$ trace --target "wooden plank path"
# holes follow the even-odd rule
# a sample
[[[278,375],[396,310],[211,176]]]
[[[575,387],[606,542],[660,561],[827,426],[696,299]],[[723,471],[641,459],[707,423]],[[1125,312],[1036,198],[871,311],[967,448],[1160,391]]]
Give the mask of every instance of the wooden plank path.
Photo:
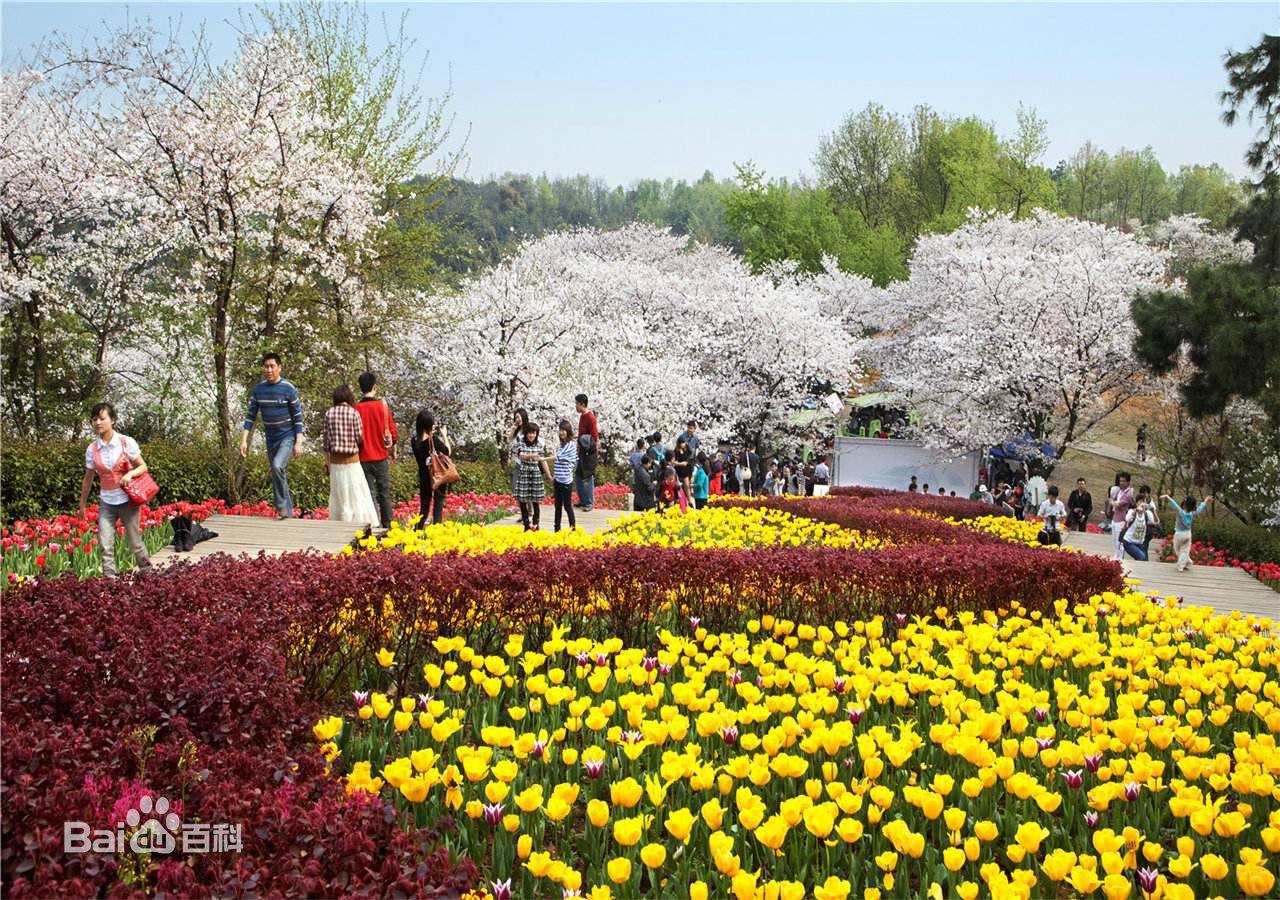
[[[217,554],[256,556],[264,551],[270,556],[312,549],[325,553],[337,553],[353,542],[368,527],[363,523],[225,515],[212,515],[201,524],[207,529],[217,533],[218,537],[196,544],[191,552],[177,553],[170,544],[150,557],[155,565],[164,566],[178,560],[196,561]]]
[[[1138,589],[1184,597],[1186,604],[1211,606],[1220,613],[1237,612],[1272,618],[1280,618],[1280,595],[1241,569],[1192,565],[1186,572],[1179,572],[1175,563],[1152,561],[1142,562],[1126,558],[1122,564],[1128,577],[1140,582]],[[1112,535],[1071,532],[1066,535],[1065,543],[1097,556],[1115,558]],[[1151,554],[1155,555],[1162,539],[1155,539],[1151,545]]]

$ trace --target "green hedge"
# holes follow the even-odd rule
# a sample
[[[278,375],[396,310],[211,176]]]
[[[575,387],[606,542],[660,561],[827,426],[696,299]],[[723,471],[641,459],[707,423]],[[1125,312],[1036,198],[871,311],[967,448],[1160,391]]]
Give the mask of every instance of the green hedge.
[[[61,441],[36,443],[6,440],[0,450],[0,516],[4,521],[47,517],[76,510],[83,473],[85,444]],[[143,446],[143,454],[161,489],[158,503],[182,501],[200,502],[211,497],[228,499],[219,449],[215,446],[176,445],[153,441]],[[328,506],[329,485],[320,453],[308,452],[289,464],[289,485],[296,505],[306,510]],[[471,461],[464,450],[455,461],[463,480],[453,489],[481,493],[510,493],[510,474],[495,461]],[[260,451],[250,454],[241,499],[253,502],[272,499],[266,456]],[[392,502],[409,501],[418,491],[416,466],[411,454],[403,451],[391,467]],[[618,472],[613,467],[602,466],[597,481],[618,480]]]

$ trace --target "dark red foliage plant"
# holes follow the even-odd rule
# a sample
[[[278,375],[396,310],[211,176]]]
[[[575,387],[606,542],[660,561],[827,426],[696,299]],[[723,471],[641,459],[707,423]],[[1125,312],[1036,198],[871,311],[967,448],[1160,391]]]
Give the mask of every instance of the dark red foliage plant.
[[[360,687],[373,653],[383,645],[397,653],[389,678],[400,691],[432,656],[431,637],[466,631],[477,648],[499,641],[512,626],[537,635],[566,620],[579,632],[651,643],[656,619],[697,614],[709,628],[730,628],[765,612],[810,622],[885,614],[932,615],[935,609],[1051,611],[1057,599],[1076,600],[1121,586],[1120,569],[1107,560],[1015,545],[903,509],[926,509],[880,491],[823,500],[770,500],[771,506],[887,537],[896,546],[874,551],[776,547],[734,551],[630,546],[597,550],[527,550],[498,555],[422,557],[388,551],[333,558],[310,554],[236,561],[222,556],[125,581],[56,579],[8,590],[0,609],[0,751],[0,888],[12,897],[142,896],[456,896],[477,878],[472,861],[448,858],[428,835],[405,830],[381,799],[347,799],[341,781],[327,773],[311,728],[341,693]],[[63,852],[63,822],[80,821],[105,829],[124,805],[144,794],[180,802],[183,820],[241,825],[241,851],[161,857],[138,877],[136,861],[108,854]],[[976,516],[965,500],[942,515]]]

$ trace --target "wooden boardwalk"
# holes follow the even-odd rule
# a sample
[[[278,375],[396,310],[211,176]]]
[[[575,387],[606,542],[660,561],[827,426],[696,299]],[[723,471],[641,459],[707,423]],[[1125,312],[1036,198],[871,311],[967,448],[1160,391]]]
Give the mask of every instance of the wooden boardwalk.
[[[338,553],[367,529],[363,523],[342,522],[227,515],[212,515],[201,524],[207,529],[217,533],[218,537],[196,544],[191,552],[177,553],[170,544],[150,557],[155,565],[164,566],[178,560],[196,561],[217,554],[256,556],[264,551],[271,556],[311,549],[326,553]]]
[[[1192,566],[1185,572],[1178,572],[1176,564],[1153,561],[1142,562],[1126,558],[1122,564],[1128,577],[1139,582],[1138,589],[1183,597],[1187,604],[1211,606],[1220,613],[1238,612],[1272,618],[1280,618],[1280,594],[1238,568]],[[1111,535],[1070,532],[1064,542],[1094,555],[1114,559],[1114,545]],[[1150,545],[1154,557],[1162,539],[1157,539]]]

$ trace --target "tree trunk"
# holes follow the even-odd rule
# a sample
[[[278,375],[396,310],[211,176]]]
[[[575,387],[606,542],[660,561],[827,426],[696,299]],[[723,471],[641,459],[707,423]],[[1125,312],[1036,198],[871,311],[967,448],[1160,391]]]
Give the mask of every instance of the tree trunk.
[[[23,304],[31,330],[32,352],[32,385],[31,408],[34,419],[35,433],[43,438],[45,424],[42,397],[44,389],[47,366],[47,350],[43,333],[43,314],[41,309],[39,295],[33,292]]]
[[[215,311],[212,331],[215,377],[215,398],[219,443],[223,456],[227,482],[227,492],[228,502],[239,502],[239,481],[235,456],[236,451],[232,444],[228,393],[227,312],[228,299],[226,291],[220,287],[215,300]]]

